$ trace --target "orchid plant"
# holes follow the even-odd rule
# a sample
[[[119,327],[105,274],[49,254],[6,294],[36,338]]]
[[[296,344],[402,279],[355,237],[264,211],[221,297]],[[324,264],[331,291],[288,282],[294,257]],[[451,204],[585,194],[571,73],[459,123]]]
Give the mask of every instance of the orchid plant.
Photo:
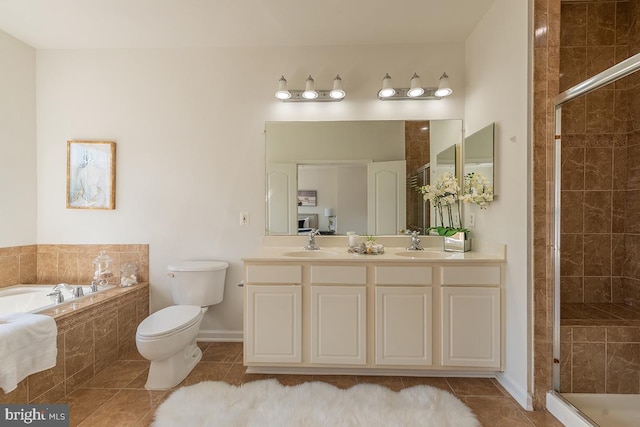
[[[493,201],[493,186],[486,176],[479,173],[472,172],[464,175],[463,190],[463,194],[458,198],[461,200],[468,203],[473,203],[479,205],[481,209],[486,209],[489,204]]]
[[[423,194],[423,199],[431,202],[435,209],[437,227],[431,227],[427,230],[433,230],[442,236],[449,236],[462,231],[467,232],[468,230],[462,227],[459,198],[460,187],[454,173],[448,172],[439,176],[433,185],[426,185],[418,188],[418,191]],[[444,226],[445,220],[442,208],[446,208],[449,226]],[[457,224],[456,219],[454,213],[457,213]]]

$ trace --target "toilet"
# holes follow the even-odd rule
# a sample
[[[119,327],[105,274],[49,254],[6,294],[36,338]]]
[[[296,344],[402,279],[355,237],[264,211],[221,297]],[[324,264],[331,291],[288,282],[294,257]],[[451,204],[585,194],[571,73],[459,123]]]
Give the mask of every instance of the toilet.
[[[149,390],[163,390],[176,386],[185,378],[202,358],[202,352],[195,342],[202,319],[209,306],[220,303],[223,298],[226,273],[229,263],[222,261],[185,261],[168,265],[168,275],[171,279],[171,288],[172,298],[175,305],[164,308],[150,315],[139,324],[136,334],[136,345],[140,354],[151,362],[148,376],[145,388]]]

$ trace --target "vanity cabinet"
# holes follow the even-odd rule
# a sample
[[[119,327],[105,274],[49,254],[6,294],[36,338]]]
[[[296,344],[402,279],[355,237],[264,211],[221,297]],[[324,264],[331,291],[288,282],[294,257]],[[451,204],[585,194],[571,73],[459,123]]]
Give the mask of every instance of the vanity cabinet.
[[[432,267],[426,266],[376,266],[375,274],[375,364],[380,366],[387,365],[410,366],[428,366],[432,364],[432,323],[433,319],[432,286]]]
[[[327,255],[329,249],[323,254],[316,254],[317,259],[301,259],[259,258],[244,260],[245,299],[244,330],[244,361],[250,373],[264,373],[385,374],[424,375],[430,372],[479,372],[502,370],[502,298],[503,262],[465,262],[462,256],[453,262],[418,258],[408,261],[386,253],[380,256]],[[443,259],[452,259],[450,255],[444,254]]]
[[[247,268],[246,277],[252,281],[246,286],[245,305],[245,358],[246,362],[285,363],[300,363],[302,359],[302,270],[300,266],[282,266],[260,265]]]
[[[501,357],[501,316],[500,291],[501,275],[500,266],[442,267],[442,296],[441,301],[442,323],[442,366],[494,367],[500,369]]]
[[[310,360],[311,364],[330,364],[365,365],[367,361],[366,354],[366,288],[362,286],[311,286],[311,307],[310,311],[311,319],[311,349]]]

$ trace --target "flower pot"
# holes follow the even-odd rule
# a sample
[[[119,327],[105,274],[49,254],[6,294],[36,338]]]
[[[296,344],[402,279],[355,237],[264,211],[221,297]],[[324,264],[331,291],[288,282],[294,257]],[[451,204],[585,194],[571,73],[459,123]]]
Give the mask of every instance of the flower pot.
[[[461,231],[449,236],[444,236],[444,251],[459,252],[466,252],[471,250],[471,243],[470,232]]]

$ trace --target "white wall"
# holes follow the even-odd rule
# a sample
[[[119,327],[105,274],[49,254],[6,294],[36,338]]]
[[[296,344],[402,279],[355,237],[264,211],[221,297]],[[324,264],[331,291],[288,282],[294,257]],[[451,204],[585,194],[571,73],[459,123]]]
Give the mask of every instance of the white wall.
[[[524,407],[530,404],[528,394],[532,389],[532,384],[528,384],[528,344],[530,340],[528,325],[528,250],[529,243],[527,228],[529,163],[528,156],[529,135],[528,128],[528,48],[529,30],[527,0],[497,0],[468,39],[466,45],[466,72],[465,135],[469,135],[492,122],[496,122],[495,154],[497,199],[484,211],[475,206],[465,205],[466,225],[470,211],[474,213],[476,226],[471,231],[477,239],[506,244],[507,252],[505,305],[506,309],[506,369],[499,379]]]
[[[464,111],[464,45],[414,45],[294,48],[99,50],[37,51],[38,208],[38,243],[150,243],[151,310],[157,310],[171,302],[164,266],[174,260],[209,258],[230,261],[224,302],[208,311],[202,327],[221,337],[240,338],[242,326],[242,293],[236,285],[242,278],[241,259],[259,248],[265,227],[264,121],[319,120],[443,119],[462,118]],[[66,210],[65,206],[66,146],[67,139],[113,140],[117,142],[117,209],[113,211]],[[408,86],[410,76],[417,70],[424,84],[436,85],[438,77],[447,70],[455,95],[442,101],[378,102],[376,95],[385,72],[389,72],[398,86]],[[348,97],[340,103],[281,103],[274,98],[278,78],[284,73],[291,89],[301,89],[308,74],[312,74],[319,89],[328,88],[337,72],[341,74]],[[251,224],[242,228],[239,224],[239,211],[249,211]]]
[[[35,62],[36,54],[34,49],[0,30],[0,247],[6,247],[36,244],[36,205],[37,197],[36,174],[36,125]]]

